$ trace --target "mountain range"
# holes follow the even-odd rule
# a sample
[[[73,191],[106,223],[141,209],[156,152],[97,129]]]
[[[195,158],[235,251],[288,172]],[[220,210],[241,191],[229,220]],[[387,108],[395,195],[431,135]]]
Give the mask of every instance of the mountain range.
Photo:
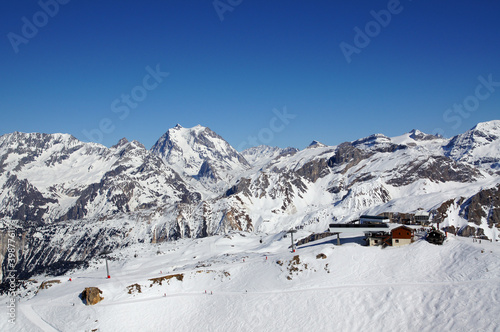
[[[170,129],[148,150],[140,142],[123,139],[110,148],[99,144],[82,142],[67,134],[13,133],[0,136],[0,216],[2,223],[0,258],[4,280],[7,267],[7,233],[14,227],[16,235],[17,270],[26,278],[40,272],[58,273],[83,264],[100,253],[140,242],[161,242],[183,238],[199,238],[234,230],[258,233],[275,233],[295,227],[314,232],[324,231],[330,222],[349,222],[364,214],[428,212],[433,220],[465,236],[478,235],[495,240],[499,238],[500,216],[500,119],[478,124],[464,133],[448,139],[413,130],[395,138],[378,134],[333,146],[314,141],[305,149],[258,146],[239,152],[221,137],[207,127],[184,128],[178,125]]]

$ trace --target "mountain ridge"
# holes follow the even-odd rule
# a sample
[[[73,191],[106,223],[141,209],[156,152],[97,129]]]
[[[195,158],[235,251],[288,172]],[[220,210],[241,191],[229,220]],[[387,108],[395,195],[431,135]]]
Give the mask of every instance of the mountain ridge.
[[[122,139],[110,148],[99,144],[82,142],[67,134],[12,133],[0,136],[0,216],[5,229],[4,221],[15,220],[31,250],[20,250],[18,267],[30,273],[66,262],[82,261],[98,253],[100,249],[124,246],[131,241],[151,241],[153,232],[159,242],[186,237],[195,238],[224,233],[233,230],[261,233],[272,233],[298,227],[314,232],[324,231],[331,221],[346,222],[357,218],[360,214],[409,213],[422,209],[429,212],[432,218],[465,234],[477,234],[498,239],[500,204],[495,198],[500,181],[498,163],[500,135],[498,121],[480,124],[462,134],[446,139],[414,130],[397,137],[376,134],[334,146],[327,146],[318,142],[302,150],[260,146],[238,152],[221,137],[206,127],[183,128],[179,125],[169,129],[149,151],[139,142]],[[62,254],[53,254],[59,244],[51,242],[50,235],[54,231],[72,233],[80,248],[67,246]],[[0,249],[0,260],[5,263],[6,253]]]

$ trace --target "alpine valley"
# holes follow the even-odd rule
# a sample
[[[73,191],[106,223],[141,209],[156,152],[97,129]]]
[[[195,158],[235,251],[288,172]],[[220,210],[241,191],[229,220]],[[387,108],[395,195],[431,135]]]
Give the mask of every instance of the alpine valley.
[[[15,268],[22,280],[41,273],[61,274],[76,267],[83,267],[104,251],[115,251],[141,243],[161,243],[190,238],[203,238],[235,231],[257,235],[274,234],[294,228],[315,232],[323,232],[332,221],[343,223],[356,219],[363,214],[377,215],[385,212],[412,213],[422,210],[429,212],[431,220],[464,236],[476,235],[497,241],[500,233],[500,119],[479,124],[464,133],[449,139],[423,133],[417,130],[392,138],[377,134],[335,146],[327,146],[315,141],[304,150],[258,146],[239,152],[215,132],[203,126],[184,128],[179,125],[169,129],[149,151],[140,142],[123,139],[110,148],[99,144],[81,142],[69,134],[13,133],[0,136],[0,215],[1,219],[0,258],[2,262],[2,282],[7,277],[9,233],[14,232],[17,262]]]

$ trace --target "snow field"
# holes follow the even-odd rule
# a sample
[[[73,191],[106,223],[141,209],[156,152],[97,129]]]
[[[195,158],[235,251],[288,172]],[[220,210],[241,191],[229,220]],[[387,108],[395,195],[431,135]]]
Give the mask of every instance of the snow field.
[[[31,296],[21,297],[16,326],[8,324],[6,310],[0,325],[1,331],[80,331],[96,329],[100,331],[297,331],[307,329],[325,331],[375,329],[406,331],[494,331],[500,329],[500,248],[498,244],[484,241],[480,244],[466,238],[450,237],[443,246],[435,246],[421,240],[405,247],[385,248],[359,246],[357,237],[342,239],[343,246],[333,246],[334,238],[328,238],[300,246],[294,254],[289,251],[290,238],[282,238],[279,234],[267,235],[231,233],[225,237],[221,235],[197,240],[185,239],[160,245],[162,254],[156,255],[158,245],[144,244],[130,247],[111,254],[119,259],[110,262],[111,279],[105,279],[104,261],[96,262],[89,268],[58,277],[38,276],[37,281],[58,279],[62,282]],[[87,286],[100,287],[104,300],[94,306],[85,306],[77,296]],[[183,280],[172,279],[152,286],[150,279],[173,274],[183,274]],[[127,287],[134,284],[141,285],[141,293],[128,294]],[[299,239],[310,234],[300,230],[294,238]],[[325,259],[316,256],[322,253]],[[9,299],[2,297],[4,303]]]

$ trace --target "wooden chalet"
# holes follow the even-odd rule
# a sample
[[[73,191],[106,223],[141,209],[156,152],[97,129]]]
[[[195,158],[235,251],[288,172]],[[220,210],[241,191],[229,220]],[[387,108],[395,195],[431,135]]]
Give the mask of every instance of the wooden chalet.
[[[366,231],[365,235],[368,246],[380,246],[378,245],[387,246],[399,246],[409,244],[413,241],[414,231],[413,229],[406,226],[400,226],[393,229],[389,232],[381,231]]]
[[[391,230],[392,246],[399,246],[409,244],[413,241],[414,231],[412,228],[405,226],[400,226]]]
[[[381,231],[377,231],[373,232],[365,232],[366,239],[368,247],[369,246],[377,246],[381,245],[384,246],[388,246],[392,245],[391,238],[391,234],[387,232]]]

